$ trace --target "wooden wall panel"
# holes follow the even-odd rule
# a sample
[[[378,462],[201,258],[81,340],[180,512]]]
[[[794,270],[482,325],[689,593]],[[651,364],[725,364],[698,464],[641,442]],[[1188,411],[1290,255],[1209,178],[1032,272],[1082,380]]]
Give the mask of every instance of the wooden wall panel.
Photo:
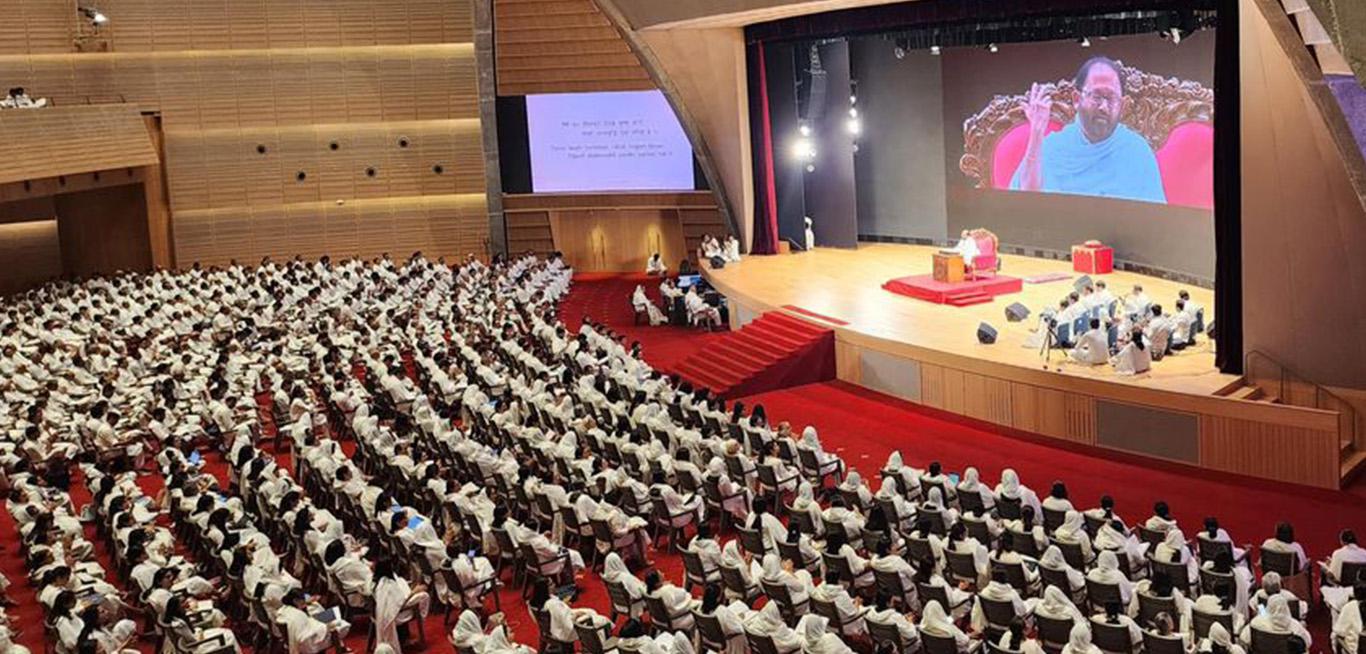
[[[922,362],[920,366],[921,374],[921,391],[922,403],[933,408],[945,409],[944,367]]]
[[[996,378],[965,372],[963,380],[964,397],[963,408],[966,415],[984,421],[1004,425],[1012,425],[1012,401],[1010,383]]]
[[[286,258],[299,254],[315,257],[325,253],[337,257],[354,256],[373,257],[388,251],[396,257],[420,250],[432,257],[461,257],[469,253],[483,254],[487,237],[484,194],[364,199],[339,204],[329,201],[182,211],[176,212],[175,238],[179,265],[187,266],[197,261],[207,265],[225,264],[232,258],[251,263],[263,257]]]
[[[1340,481],[1336,455],[1338,445],[1335,433],[1274,425],[1239,419],[1204,415],[1200,419],[1200,465],[1215,469],[1279,480],[1336,488]],[[1335,456],[1323,456],[1324,450],[1333,452]]]
[[[643,90],[656,88],[649,76],[620,34],[592,0],[494,0],[497,88],[498,95],[519,95],[543,93]]]
[[[96,273],[108,274],[118,271],[145,271],[151,268],[152,262],[145,192],[141,183],[60,194],[55,200],[63,270],[66,275],[84,276]]]
[[[62,263],[57,224],[54,219],[36,221],[0,224],[0,260],[6,263],[0,267],[0,295],[8,295],[28,289],[41,283],[62,276]]]
[[[3,6],[3,16],[0,20],[0,54],[72,52],[77,18],[75,2],[64,0],[7,0]]]
[[[116,52],[323,47],[346,45],[405,45],[472,41],[473,31],[472,4],[439,0],[409,0],[379,3],[367,0],[102,0],[98,5],[112,20],[101,32]],[[52,0],[20,0],[25,4],[63,5]]]
[[[130,168],[159,163],[159,158],[142,118],[134,107],[127,105],[56,107],[40,110],[0,112],[0,140],[10,152],[31,153],[31,156],[8,156],[0,159],[0,184],[11,182],[121,168]]]

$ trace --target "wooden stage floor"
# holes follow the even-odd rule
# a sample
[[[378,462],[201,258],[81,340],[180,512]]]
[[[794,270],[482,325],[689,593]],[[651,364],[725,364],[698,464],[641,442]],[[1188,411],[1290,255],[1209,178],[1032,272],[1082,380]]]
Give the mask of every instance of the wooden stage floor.
[[[1024,283],[1022,293],[997,296],[992,302],[963,307],[936,304],[899,295],[880,288],[885,281],[901,276],[932,273],[932,254],[938,247],[869,243],[854,249],[819,248],[810,252],[773,256],[751,256],[717,271],[703,265],[706,276],[719,291],[752,311],[767,311],[790,305],[849,323],[835,328],[855,332],[860,336],[1040,371],[1044,365],[1037,348],[1023,348],[1041,308],[1056,307],[1059,300],[1072,290],[1071,281],[1080,275],[1072,272],[1070,262],[1004,254],[1002,273],[1021,278],[1057,272],[1069,273],[1070,279],[1039,284]],[[1202,337],[1198,345],[1153,364],[1152,372],[1138,376],[1116,375],[1110,366],[1084,366],[1072,363],[1058,350],[1053,355],[1053,367],[1059,374],[1091,378],[1101,381],[1197,395],[1210,395],[1236,381],[1238,377],[1217,372],[1211,342]],[[1205,308],[1207,321],[1213,319],[1214,299],[1212,291],[1139,274],[1117,271],[1102,277],[1116,296],[1126,294],[1134,283],[1142,284],[1148,296],[1168,311],[1173,310],[1178,290],[1185,289]],[[1030,308],[1032,316],[1023,322],[1008,323],[1003,309],[1016,300]],[[985,321],[999,330],[998,341],[992,345],[981,345],[975,336],[978,323]]]

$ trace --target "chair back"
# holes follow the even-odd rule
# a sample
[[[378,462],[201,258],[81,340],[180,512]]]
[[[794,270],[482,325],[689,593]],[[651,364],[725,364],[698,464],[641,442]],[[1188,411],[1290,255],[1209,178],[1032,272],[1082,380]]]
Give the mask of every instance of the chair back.
[[[769,599],[777,604],[785,622],[790,626],[795,626],[797,620],[801,614],[791,596],[790,589],[783,583],[773,583],[761,580],[762,589]]]
[[[758,591],[757,587],[747,583],[741,571],[737,568],[721,565],[721,574],[723,586],[733,594],[742,598],[747,601],[756,596]]]
[[[789,505],[785,507],[789,518],[789,528],[795,529],[801,533],[809,535],[815,536],[818,532],[809,512],[802,510],[798,510]]]
[[[969,535],[990,549],[994,546],[994,541],[988,525],[984,520],[965,513],[960,516],[960,520]]]
[[[971,491],[959,492],[957,496],[960,507],[963,513],[971,513],[981,515],[985,513],[985,504],[979,491],[975,489]]]
[[[873,620],[865,620],[869,633],[869,635],[875,646],[881,645],[883,643],[891,643],[894,652],[900,654],[906,651],[907,643],[902,639],[900,631],[896,626],[872,621]]]
[[[1190,590],[1191,583],[1188,566],[1184,563],[1175,563],[1149,558],[1150,571],[1154,575],[1160,572],[1167,574],[1172,581],[1174,588],[1188,595]]]
[[[1071,630],[1075,623],[1073,619],[1058,619],[1036,614],[1034,618],[1038,628],[1039,638],[1047,651],[1059,651],[1069,642]]]
[[[721,652],[726,651],[729,640],[716,615],[703,613],[700,609],[693,609],[693,617],[703,650]]]
[[[1086,570],[1089,566],[1082,546],[1079,541],[1068,541],[1053,539],[1052,543],[1058,547],[1063,555],[1065,561],[1073,568],[1079,570]]]
[[[1091,627],[1095,645],[1105,653],[1128,654],[1133,651],[1133,647],[1130,630],[1126,625],[1109,623],[1091,619]]]
[[[1137,621],[1141,626],[1151,624],[1157,615],[1165,612],[1176,622],[1179,618],[1174,597],[1160,597],[1151,595],[1145,592],[1138,592],[1139,610]]]
[[[749,651],[755,654],[780,654],[773,640],[770,636],[759,635],[746,631],[745,635],[749,647]]]
[[[1359,581],[1366,581],[1366,563],[1356,562],[1348,562],[1344,561],[1341,565],[1341,577],[1335,581],[1339,585],[1348,586],[1352,586]]]
[[[692,585],[706,586],[707,581],[707,572],[703,562],[699,554],[694,551],[688,550],[680,550],[684,566],[685,576],[685,586],[690,590]]]
[[[1300,567],[1297,554],[1290,552],[1282,552],[1262,547],[1260,551],[1260,564],[1263,574],[1274,571],[1286,578],[1294,576],[1300,572]]]
[[[1014,539],[1014,544],[1016,552],[1023,556],[1038,559],[1042,553],[1032,532],[1019,531],[1014,529],[1009,529]]]
[[[1233,554],[1233,547],[1231,543],[1223,541],[1217,541],[1209,538],[1207,532],[1202,531],[1197,536],[1197,540],[1199,552],[1199,557],[1201,562],[1213,561],[1220,553],[1227,552],[1231,558]]]
[[[781,559],[791,560],[797,569],[806,569],[810,571],[818,567],[814,562],[805,560],[798,544],[785,541],[778,541],[774,543],[776,544]]]
[[[812,596],[811,601],[812,612],[827,619],[828,621],[827,631],[842,635],[845,622],[834,602],[826,601]]]
[[[674,625],[680,616],[675,616],[670,614],[667,606],[664,602],[662,598],[654,595],[646,595],[644,599],[646,606],[651,618],[651,622],[657,629],[661,629],[672,632],[678,628]]]
[[[1166,531],[1163,531],[1150,529],[1144,525],[1139,525],[1135,528],[1141,541],[1149,544],[1150,548],[1155,546],[1165,540]]]
[[[1046,532],[1051,533],[1064,523],[1066,515],[1066,511],[1052,509],[1045,506],[1042,509],[1042,514],[1043,525]]]
[[[739,536],[740,544],[742,548],[756,558],[761,558],[766,552],[762,535],[759,529],[748,529],[737,525],[735,528]]]
[[[1218,588],[1222,587],[1226,589],[1221,599],[1232,605],[1235,597],[1236,581],[1234,573],[1223,573],[1201,567],[1199,571],[1200,587],[1203,594],[1215,595]]]
[[[1108,602],[1122,603],[1122,596],[1119,584],[1108,584],[1099,582],[1088,578],[1086,582],[1088,601],[1093,608],[1102,609]]]
[[[1210,627],[1215,623],[1221,624],[1229,633],[1233,635],[1233,616],[1231,612],[1215,613],[1207,613],[1193,607],[1191,611],[1192,630],[1195,640],[1202,640],[1208,637]]]
[[[1187,654],[1184,639],[1181,635],[1177,634],[1166,636],[1159,635],[1151,630],[1144,630],[1144,654]]]
[[[841,583],[848,585],[852,585],[856,580],[851,567],[847,558],[836,554],[831,554],[827,552],[821,552],[822,560],[827,571],[833,570],[838,572]]]
[[[946,586],[941,586],[921,583],[917,583],[916,588],[922,611],[925,605],[932,601],[938,602],[945,611],[951,614],[955,606],[950,603]]]
[[[1289,638],[1292,634],[1266,631],[1254,626],[1250,626],[1251,640],[1250,654],[1287,654],[1289,650]]]
[[[910,595],[910,591],[906,588],[900,572],[873,569],[877,589],[879,593],[884,593],[890,598],[905,605]]]
[[[1074,594],[1067,570],[1040,565],[1038,568],[1040,574],[1040,578],[1044,586],[1054,586],[1063,591],[1065,595],[1072,597]]]
[[[632,598],[624,586],[619,582],[611,582],[604,580],[604,584],[607,589],[610,601],[611,612],[615,615],[624,615],[630,617],[635,613],[637,607],[641,602],[641,600]]]
[[[920,562],[933,557],[933,549],[928,539],[915,535],[910,535],[905,540],[906,558],[918,566]]]
[[[999,637],[1001,633],[1009,629],[1010,624],[1017,616],[1013,602],[1008,601],[996,600],[978,595],[977,600],[988,623],[988,641]]]
[[[1007,578],[1007,582],[1014,588],[1023,595],[1027,595],[1030,589],[1030,585],[1022,562],[1012,563],[1008,563],[997,560],[991,560],[991,567],[993,571],[993,576],[995,570],[1003,570]]]
[[[995,506],[998,516],[1003,519],[1020,519],[1021,515],[1021,501],[1019,497],[1013,498],[1002,495],[997,497]]]
[[[955,638],[951,636],[942,636],[921,631],[920,635],[925,654],[959,654],[958,646]]]
[[[617,649],[610,644],[610,624],[605,624],[600,627],[595,626],[588,620],[576,620],[574,625],[582,651],[587,654],[602,654]]]
[[[977,584],[979,577],[974,556],[970,553],[961,553],[947,548],[943,551],[947,560],[949,572],[955,581],[967,582]]]

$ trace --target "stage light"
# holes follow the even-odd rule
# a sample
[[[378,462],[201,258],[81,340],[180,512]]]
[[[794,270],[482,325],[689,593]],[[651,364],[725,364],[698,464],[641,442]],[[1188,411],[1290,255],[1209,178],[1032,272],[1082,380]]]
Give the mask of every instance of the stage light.
[[[995,43],[989,43],[986,48],[990,53],[995,53],[999,52],[999,46]]]
[[[811,132],[810,128],[807,124],[802,124],[799,128],[800,135],[804,137],[810,136]]]
[[[851,107],[849,110],[849,116],[852,118],[857,118],[859,114],[857,108]]]
[[[909,44],[909,40],[904,38],[899,38],[894,41],[894,57],[899,60],[904,59],[910,46]]]
[[[849,97],[849,101],[851,105],[856,104],[857,100],[857,96],[853,94],[852,93]]]
[[[846,124],[847,131],[851,134],[856,136],[861,133],[861,121],[856,117],[851,117]]]
[[[931,55],[937,56],[941,54],[941,49],[939,45],[932,45],[929,50]]]
[[[78,10],[93,26],[98,27],[106,25],[109,21],[107,16],[94,7],[79,7]]]
[[[805,168],[806,172],[811,173],[815,172],[815,168],[814,164],[808,164]]]
[[[799,160],[810,160],[815,158],[816,152],[814,144],[811,139],[803,137],[796,140],[793,147],[793,157]]]
[[[1079,45],[1084,48],[1088,48],[1092,46],[1089,37],[1083,36],[1079,41]]]

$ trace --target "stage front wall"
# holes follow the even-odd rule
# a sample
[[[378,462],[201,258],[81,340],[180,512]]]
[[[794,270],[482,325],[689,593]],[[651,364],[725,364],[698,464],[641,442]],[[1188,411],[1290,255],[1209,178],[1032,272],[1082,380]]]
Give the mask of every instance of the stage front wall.
[[[1024,192],[996,188],[983,188],[959,167],[965,151],[965,121],[987,108],[997,96],[1026,95],[1032,83],[1070,81],[1083,61],[1092,56],[1107,56],[1151,74],[1213,89],[1213,32],[1199,32],[1174,45],[1151,34],[1093,40],[1090,49],[1069,41],[1003,45],[996,55],[981,48],[945,48],[941,56],[913,50],[898,60],[892,41],[877,37],[860,38],[851,47],[863,127],[857,159],[858,230],[862,237],[941,241],[967,228],[988,227],[1007,245],[1064,253],[1081,240],[1098,239],[1115,248],[1117,259],[1194,282],[1211,284],[1214,276],[1213,216],[1211,206],[1185,206],[1175,199],[1166,203],[1069,194]]]

